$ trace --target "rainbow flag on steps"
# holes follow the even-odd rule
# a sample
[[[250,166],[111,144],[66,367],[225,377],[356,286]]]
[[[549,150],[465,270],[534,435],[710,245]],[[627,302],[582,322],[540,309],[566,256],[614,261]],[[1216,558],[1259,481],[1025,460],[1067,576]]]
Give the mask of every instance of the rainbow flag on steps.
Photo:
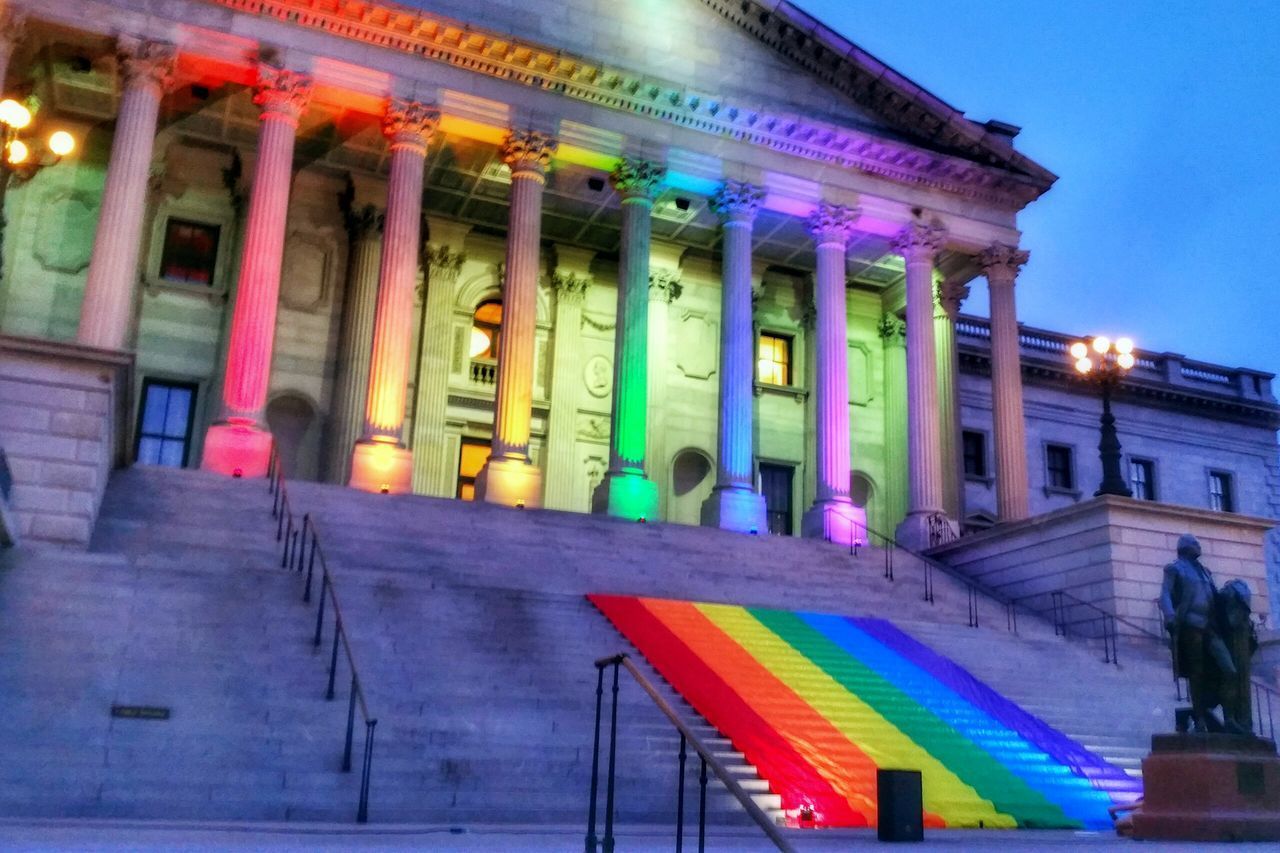
[[[812,807],[818,826],[874,826],[876,822],[876,767],[921,770],[927,827],[1110,827],[1109,805],[1132,801],[1141,795],[1141,783],[1010,702],[964,670],[883,620],[635,597],[591,595],[590,599],[660,673],[704,718],[731,740],[779,796],[789,817]]]

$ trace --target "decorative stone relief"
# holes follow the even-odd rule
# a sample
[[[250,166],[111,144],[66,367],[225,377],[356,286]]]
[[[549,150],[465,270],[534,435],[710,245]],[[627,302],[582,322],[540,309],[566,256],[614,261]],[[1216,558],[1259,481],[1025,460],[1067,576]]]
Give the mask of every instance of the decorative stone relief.
[[[294,310],[309,312],[316,312],[327,300],[330,292],[333,251],[332,241],[316,233],[294,232],[288,236],[285,246],[280,296],[282,305]]]
[[[652,269],[649,278],[649,296],[651,302],[665,302],[669,304],[680,298],[683,291],[683,287],[680,281],[680,274],[679,270],[661,269]]]
[[[891,313],[885,313],[877,325],[877,331],[887,346],[903,346],[905,342],[905,335],[906,325],[904,320]]]
[[[577,434],[579,438],[591,441],[602,442],[608,442],[610,435],[610,424],[608,416],[598,415],[584,415],[580,417]]]
[[[588,498],[595,490],[603,480],[607,467],[607,460],[603,457],[591,455],[584,458],[583,462],[587,476],[588,488],[587,492]]]
[[[858,406],[867,406],[874,397],[872,393],[872,360],[869,348],[861,342],[850,342],[848,346],[848,360],[849,400],[850,404]]]
[[[716,371],[716,349],[719,338],[717,322],[700,312],[689,311],[683,314],[675,327],[676,351],[676,366],[686,377],[704,380],[709,379]]]
[[[603,355],[597,354],[588,359],[584,368],[584,381],[588,393],[597,398],[602,398],[608,395],[611,389],[612,381],[612,364],[610,359]]]
[[[58,239],[38,239],[31,253],[45,270],[77,274],[88,267],[92,250],[93,236],[96,228],[98,194],[72,188],[57,188],[45,193],[40,206],[40,225],[37,231],[38,235],[63,235]]]

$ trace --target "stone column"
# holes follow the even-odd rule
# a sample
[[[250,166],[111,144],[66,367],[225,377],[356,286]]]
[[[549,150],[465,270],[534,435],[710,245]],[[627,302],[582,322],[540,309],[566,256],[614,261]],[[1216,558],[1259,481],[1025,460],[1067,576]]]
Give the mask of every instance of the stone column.
[[[541,208],[546,169],[556,149],[556,141],[535,131],[511,132],[503,148],[503,160],[510,169],[512,178],[503,302],[502,340],[498,359],[492,453],[476,479],[476,499],[513,506],[539,507],[542,503],[542,473],[529,456],[534,376],[537,289],[540,263]]]
[[[823,203],[807,225],[815,242],[816,260],[814,299],[816,314],[816,393],[815,416],[816,450],[816,500],[802,517],[802,536],[821,538],[844,545],[865,540],[866,512],[852,503],[850,496],[850,442],[846,284],[846,246],[858,211],[842,206]]]
[[[890,531],[905,518],[908,503],[907,400],[907,366],[905,342],[906,328],[904,322],[893,313],[885,313],[877,327],[882,339],[885,363],[884,374],[885,422],[885,460],[884,497],[885,518],[877,520],[877,530]]]
[[[665,167],[642,160],[623,159],[612,175],[614,185],[622,197],[622,224],[616,323],[609,468],[593,496],[593,511],[630,519],[651,519],[656,517],[658,506],[657,487],[645,474],[645,460],[647,433],[647,358],[649,270],[652,205],[658,188],[665,176]]]
[[[8,68],[13,50],[18,42],[25,36],[25,27],[27,15],[25,10],[11,6],[0,4],[0,93],[9,91],[5,85]]]
[[[344,215],[349,240],[349,263],[339,342],[330,445],[330,482],[347,484],[350,474],[351,448],[362,433],[365,415],[370,357],[377,297],[384,217],[384,213],[371,204],[355,209],[348,205]]]
[[[660,244],[655,241],[651,246],[650,259],[647,350],[648,356],[648,390],[645,458],[647,474],[658,492],[658,502],[652,520],[667,519],[668,487],[666,432],[669,330],[672,304],[679,299],[683,289],[681,282],[681,257],[685,247],[673,244]]]
[[[581,330],[583,306],[591,281],[590,265],[594,255],[593,251],[557,245],[555,267],[551,281],[556,297],[553,333],[553,363],[545,472],[545,506],[553,509],[582,511],[586,509],[577,500],[576,482],[582,473],[576,456],[577,426],[579,392],[584,385]]]
[[[716,485],[701,511],[703,525],[744,533],[766,533],[767,519],[764,497],[754,489],[754,410],[755,342],[752,306],[752,227],[764,193],[760,188],[730,180],[709,201],[721,221],[723,233],[718,443]],[[843,298],[843,274],[841,270],[841,294]],[[848,469],[845,478],[847,491]]]
[[[269,384],[297,124],[310,96],[310,79],[295,72],[260,64],[255,102],[261,109],[257,156],[243,241],[223,384],[221,416],[206,433],[202,468],[234,476],[265,476],[273,439],[265,425],[265,407]]]
[[[119,45],[119,63],[122,81],[122,91],[81,310],[77,341],[88,346],[118,350],[126,347],[138,277],[138,261],[160,102],[164,89],[173,76],[176,55],[172,45],[121,38]]]
[[[454,497],[456,485],[454,463],[446,438],[446,426],[452,338],[453,308],[457,280],[466,258],[464,243],[471,226],[428,216],[428,244],[426,248],[426,277],[413,419],[413,489],[416,493],[440,497]]]
[[[906,547],[921,550],[952,540],[956,535],[955,523],[945,514],[943,502],[943,477],[939,420],[937,364],[933,320],[933,271],[936,256],[943,246],[946,231],[941,227],[916,222],[907,226],[894,240],[893,249],[904,257],[906,270],[906,322],[909,496],[907,516],[898,527],[896,538]]]
[[[991,370],[998,516],[1001,521],[1018,520],[1029,516],[1029,501],[1019,335],[1014,290],[1019,268],[1028,261],[1029,253],[1004,244],[996,244],[981,253],[978,260],[988,279],[990,295]]]
[[[412,491],[413,452],[404,446],[403,431],[413,332],[414,294],[421,247],[422,198],[426,149],[440,119],[437,109],[420,103],[394,100],[388,106],[382,129],[390,144],[390,161],[386,212],[363,434],[353,447],[350,486],[367,491],[398,494]]]
[[[964,518],[964,480],[958,381],[958,353],[955,325],[962,302],[968,296],[969,287],[954,281],[942,280],[935,287],[934,329],[937,351],[941,454],[943,475],[943,507],[948,516],[958,521]]]

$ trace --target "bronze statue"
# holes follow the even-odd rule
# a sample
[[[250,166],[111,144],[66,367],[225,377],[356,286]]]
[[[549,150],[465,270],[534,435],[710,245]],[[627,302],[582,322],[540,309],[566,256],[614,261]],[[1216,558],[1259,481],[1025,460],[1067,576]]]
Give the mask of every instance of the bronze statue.
[[[1191,533],[1179,537],[1177,548],[1178,559],[1166,566],[1159,603],[1165,628],[1169,635],[1175,676],[1187,679],[1191,703],[1191,724],[1196,732],[1226,731],[1238,734],[1251,734],[1252,722],[1249,680],[1249,660],[1257,645],[1250,616],[1250,594],[1246,583],[1238,580],[1228,583],[1221,593],[1217,590],[1211,573],[1200,561],[1201,549],[1198,540]],[[1221,704],[1224,719],[1221,723],[1211,711]]]

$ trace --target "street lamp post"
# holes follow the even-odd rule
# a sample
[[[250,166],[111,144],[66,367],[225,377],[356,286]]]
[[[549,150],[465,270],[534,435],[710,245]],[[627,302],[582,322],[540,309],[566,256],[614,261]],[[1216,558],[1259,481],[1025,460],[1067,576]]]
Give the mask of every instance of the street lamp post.
[[[1082,341],[1071,344],[1070,353],[1075,360],[1075,368],[1084,377],[1100,386],[1103,403],[1099,449],[1104,478],[1094,496],[1113,495],[1133,497],[1121,469],[1121,449],[1111,408],[1112,391],[1135,364],[1134,345],[1132,339],[1120,338],[1113,342],[1105,336],[1096,336],[1087,344]]]
[[[33,96],[24,104],[12,99],[0,100],[0,278],[3,278],[3,242],[6,220],[4,212],[5,198],[11,181],[28,181],[39,171],[58,162],[75,149],[75,139],[65,130],[54,130],[43,144],[22,137],[22,131],[29,127],[39,103]]]

